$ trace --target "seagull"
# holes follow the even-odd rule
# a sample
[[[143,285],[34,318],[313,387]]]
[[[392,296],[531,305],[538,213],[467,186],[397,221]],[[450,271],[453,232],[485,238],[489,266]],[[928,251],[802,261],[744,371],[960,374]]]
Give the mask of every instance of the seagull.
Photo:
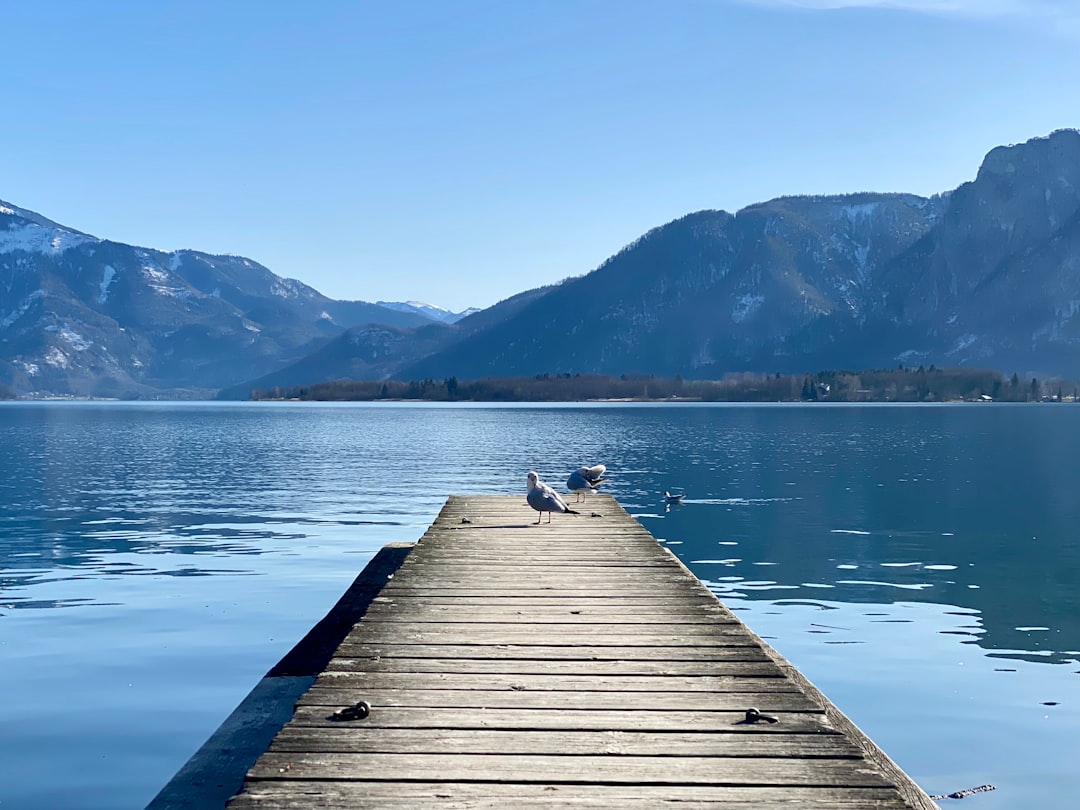
[[[570,508],[555,490],[540,481],[536,472],[530,471],[527,475],[528,486],[527,501],[530,506],[539,512],[537,524],[541,521],[542,513],[546,511],[549,515],[548,523],[551,523],[551,512],[562,512],[572,514],[580,514]]]
[[[601,463],[590,467],[583,466],[571,473],[566,485],[568,490],[576,493],[576,503],[583,497],[587,499],[587,492],[596,490],[597,486],[605,480],[602,476],[607,467]]]
[[[606,479],[602,477],[606,470],[606,466],[602,464],[598,464],[586,468],[582,468],[583,473],[588,480],[595,485],[597,485]]]
[[[685,493],[672,494],[666,490],[664,493],[664,497],[668,505],[675,504],[681,504],[685,497]]]

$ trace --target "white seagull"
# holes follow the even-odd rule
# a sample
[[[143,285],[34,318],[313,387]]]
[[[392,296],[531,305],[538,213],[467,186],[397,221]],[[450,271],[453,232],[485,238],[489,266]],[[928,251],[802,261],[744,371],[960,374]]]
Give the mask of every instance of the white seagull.
[[[596,490],[597,486],[605,480],[602,476],[606,470],[606,466],[602,464],[591,466],[583,466],[570,474],[566,485],[568,490],[575,493],[577,502],[583,498],[587,499],[587,492]]]
[[[551,512],[558,512],[576,514],[580,514],[571,509],[554,489],[540,481],[536,472],[530,471],[527,475],[528,488],[527,495],[527,502],[531,507],[539,512],[537,523],[541,522],[543,512],[548,512],[549,516],[548,523],[551,523]]]

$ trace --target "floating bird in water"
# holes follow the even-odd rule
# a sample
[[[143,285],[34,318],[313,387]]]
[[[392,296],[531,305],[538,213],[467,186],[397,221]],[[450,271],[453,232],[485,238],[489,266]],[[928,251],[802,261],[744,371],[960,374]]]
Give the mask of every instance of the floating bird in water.
[[[536,472],[530,471],[527,475],[528,486],[527,501],[530,506],[539,512],[537,523],[539,524],[544,511],[549,513],[548,523],[551,523],[551,512],[562,512],[572,514],[580,514],[568,506],[554,489],[540,481]]]
[[[668,505],[681,504],[685,497],[685,493],[672,494],[665,490],[664,495],[665,500]]]
[[[588,491],[595,491],[598,485],[606,480],[602,477],[607,467],[602,464],[590,466],[583,466],[571,473],[567,481],[567,489],[577,495],[575,502],[587,497]]]

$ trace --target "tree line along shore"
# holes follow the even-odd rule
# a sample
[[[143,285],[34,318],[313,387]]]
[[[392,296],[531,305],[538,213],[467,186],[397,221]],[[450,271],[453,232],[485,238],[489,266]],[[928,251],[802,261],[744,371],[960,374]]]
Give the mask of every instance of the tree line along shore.
[[[299,386],[253,389],[251,400],[345,401],[413,400],[443,402],[574,402],[611,400],[642,401],[765,402],[1073,402],[1080,401],[1080,383],[1059,379],[1022,378],[1016,373],[1008,377],[998,371],[961,368],[941,369],[932,366],[914,368],[900,367],[891,370],[823,371],[813,374],[779,374],[731,373],[718,380],[696,380],[648,375],[542,374],[531,376],[458,380],[455,376],[440,380],[339,380]]]

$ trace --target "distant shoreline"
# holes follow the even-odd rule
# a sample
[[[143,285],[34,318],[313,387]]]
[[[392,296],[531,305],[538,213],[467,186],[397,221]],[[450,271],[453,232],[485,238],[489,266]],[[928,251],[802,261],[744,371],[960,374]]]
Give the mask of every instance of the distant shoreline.
[[[966,400],[960,399],[939,401],[891,400],[820,400],[814,401],[792,400],[706,400],[698,398],[666,398],[662,399],[624,398],[599,398],[576,400],[504,400],[458,399],[453,400],[400,398],[341,400],[323,400],[295,398],[264,398],[245,400],[256,403],[291,402],[297,403],[302,402],[322,403],[331,402],[360,402],[391,405],[409,403],[454,404],[659,404],[774,404],[801,405],[854,404],[902,404],[955,405],[1025,404],[1068,403],[1075,402],[1070,396],[1059,400],[1049,398],[1040,400]],[[71,401],[103,402],[124,400],[103,400],[84,398]],[[30,401],[47,401],[43,400],[25,400]]]
[[[540,374],[529,377],[486,378],[467,382],[452,376],[443,380],[382,381],[342,380],[297,386],[278,386],[251,390],[250,401],[296,401],[479,402],[488,403],[511,402],[638,402],[661,403],[694,402],[780,402],[911,403],[1062,402],[1080,401],[1080,383],[1058,379],[1021,379],[1015,372],[1010,378],[994,370],[918,368],[899,367],[893,370],[825,371],[814,374],[774,374],[732,373],[719,380],[699,380],[641,375]]]

